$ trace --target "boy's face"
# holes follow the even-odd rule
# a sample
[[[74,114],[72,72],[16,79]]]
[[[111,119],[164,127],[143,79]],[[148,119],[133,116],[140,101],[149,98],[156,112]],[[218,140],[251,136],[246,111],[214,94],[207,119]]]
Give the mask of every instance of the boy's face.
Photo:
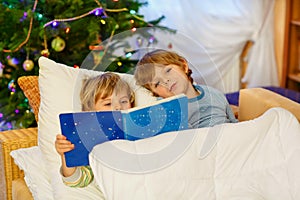
[[[118,110],[122,110],[131,108],[130,96],[129,98],[128,93],[126,90],[123,90],[118,93],[118,94],[115,92],[113,92],[113,94],[104,99],[99,98],[96,102],[95,105],[95,110],[98,111],[103,111]]]
[[[189,98],[189,95],[194,89],[185,72],[186,69],[183,69],[176,65],[172,64],[171,65],[160,67],[161,66],[156,66],[154,67],[155,75],[150,84],[150,88],[152,92],[156,93],[159,96],[165,98],[183,93],[187,95]]]

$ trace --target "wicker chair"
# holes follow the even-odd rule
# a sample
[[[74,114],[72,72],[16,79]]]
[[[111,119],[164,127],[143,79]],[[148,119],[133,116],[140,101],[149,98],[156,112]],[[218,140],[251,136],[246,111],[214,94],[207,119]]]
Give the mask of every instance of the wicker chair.
[[[10,155],[11,151],[21,148],[25,148],[37,145],[38,128],[28,128],[26,129],[12,130],[4,131],[0,133],[0,152],[1,150],[0,159],[0,175],[1,179],[0,186],[0,199],[5,199],[9,200],[18,198],[17,196],[21,194],[23,199],[33,199],[29,190],[25,186],[25,192],[19,190],[19,185],[26,185],[23,179],[24,175],[23,171],[19,169],[17,165],[14,163],[13,159]],[[32,108],[35,114],[36,121],[38,121],[38,111],[40,103],[40,99],[38,83],[38,76],[23,76],[18,79],[18,83],[20,87],[23,91],[25,95],[29,100],[30,105]],[[13,187],[14,184],[17,187]]]
[[[11,200],[12,198],[12,185],[13,181],[16,181],[16,184],[23,179],[24,175],[23,171],[19,169],[17,165],[14,162],[11,156],[10,157],[10,152],[17,149],[29,147],[37,145],[37,128],[30,128],[26,129],[12,130],[1,132],[0,137],[0,145],[1,155],[0,163],[1,161],[0,172],[1,181],[0,188],[1,186],[0,195],[0,199],[4,199]]]

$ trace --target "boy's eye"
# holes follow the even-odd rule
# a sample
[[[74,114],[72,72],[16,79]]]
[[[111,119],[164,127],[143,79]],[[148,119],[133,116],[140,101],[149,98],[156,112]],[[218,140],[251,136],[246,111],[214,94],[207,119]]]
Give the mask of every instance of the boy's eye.
[[[126,104],[130,101],[128,100],[122,100],[121,102],[122,104]]]
[[[111,103],[105,103],[104,106],[111,106]]]
[[[166,67],[165,69],[165,73],[169,73],[172,69],[172,67]]]
[[[157,88],[159,86],[160,82],[159,81],[154,84],[155,88]]]

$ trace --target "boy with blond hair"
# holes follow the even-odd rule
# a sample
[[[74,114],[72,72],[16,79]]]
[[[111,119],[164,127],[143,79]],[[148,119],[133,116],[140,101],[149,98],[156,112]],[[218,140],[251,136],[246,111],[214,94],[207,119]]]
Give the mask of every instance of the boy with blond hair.
[[[114,73],[108,72],[101,75],[84,80],[81,90],[80,95],[81,102],[83,111],[100,111],[121,110],[128,109],[134,106],[134,96],[133,92],[128,84],[120,78],[120,76]],[[62,164],[61,167],[61,171],[63,182],[67,185],[71,187],[85,187],[90,184],[93,180],[94,176],[90,166],[71,167],[67,167],[65,158],[64,153],[70,151],[75,148],[73,144],[62,134],[58,134],[56,137],[55,146],[56,150],[61,157]]]

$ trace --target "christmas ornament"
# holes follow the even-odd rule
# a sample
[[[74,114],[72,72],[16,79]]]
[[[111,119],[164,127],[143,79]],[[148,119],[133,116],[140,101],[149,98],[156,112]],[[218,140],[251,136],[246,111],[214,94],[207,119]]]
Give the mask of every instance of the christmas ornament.
[[[134,50],[130,47],[128,48],[124,48],[125,57],[130,58],[133,54]]]
[[[154,36],[150,36],[148,40],[148,44],[147,45],[148,47],[156,42],[156,38]]]
[[[13,126],[11,122],[7,122],[6,124],[7,126],[8,131],[9,130],[13,128]]]
[[[16,85],[13,79],[8,83],[8,88],[11,92],[15,92],[16,86]]]
[[[59,37],[57,37],[53,39],[51,43],[51,47],[57,52],[59,52],[63,51],[66,45],[65,41],[61,38]]]
[[[27,60],[24,61],[23,65],[23,69],[26,71],[30,71],[34,68],[34,64],[32,60],[27,59]]]
[[[96,8],[95,12],[93,13],[97,16],[98,16],[102,15],[104,10],[102,9],[104,8]]]
[[[141,37],[137,37],[136,42],[137,47],[139,47],[140,48],[143,44],[143,39]]]
[[[153,44],[155,41],[155,37],[153,36],[151,36],[148,41],[150,43],[148,44]]]
[[[45,49],[41,51],[41,55],[45,57],[49,57],[50,53],[48,49]]]
[[[16,58],[12,58],[9,56],[7,57],[8,61],[8,65],[12,66],[13,67],[17,67],[17,64],[19,64],[19,62]]]
[[[94,65],[97,65],[101,63],[102,58],[104,54],[104,51],[92,51],[92,53],[94,61]]]
[[[60,24],[56,21],[53,21],[52,23],[52,27],[55,28]]]
[[[0,62],[0,77],[4,76],[3,75],[3,70],[5,66]]]

